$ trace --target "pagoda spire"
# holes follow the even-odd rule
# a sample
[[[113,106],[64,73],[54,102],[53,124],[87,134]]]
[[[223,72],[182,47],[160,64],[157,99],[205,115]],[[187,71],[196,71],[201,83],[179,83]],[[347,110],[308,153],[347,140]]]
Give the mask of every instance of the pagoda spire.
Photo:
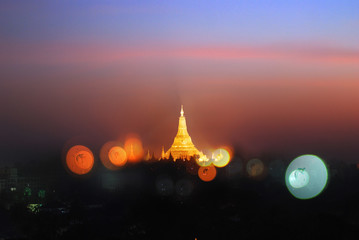
[[[128,159],[133,160],[137,159],[136,158],[134,154],[133,144],[131,144],[130,147],[130,154],[128,158]]]
[[[164,146],[162,146],[161,159],[165,159],[166,157],[164,150]]]
[[[185,158],[188,159],[192,156],[197,155],[201,155],[201,154],[196,148],[192,142],[191,138],[188,133],[187,128],[186,119],[184,115],[183,105],[181,105],[181,109],[180,114],[178,128],[177,134],[174,139],[172,146],[168,150],[165,154],[167,158],[171,153],[174,159],[183,159]]]
[[[146,156],[145,159],[146,161],[147,159],[147,161],[151,159],[151,154],[150,156],[149,148]]]

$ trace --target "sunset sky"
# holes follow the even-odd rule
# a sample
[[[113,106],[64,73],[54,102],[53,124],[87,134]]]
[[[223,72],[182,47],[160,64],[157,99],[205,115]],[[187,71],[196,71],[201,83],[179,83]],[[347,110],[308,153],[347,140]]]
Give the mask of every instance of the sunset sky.
[[[12,1],[2,0],[0,6],[0,162],[7,162],[39,158],[49,152],[59,152],[67,141],[75,138],[85,139],[100,147],[107,141],[118,139],[123,142],[127,133],[137,133],[145,145],[159,155],[162,145],[169,148],[176,133],[181,104],[183,104],[189,132],[195,145],[200,149],[225,145],[230,145],[250,155],[272,152],[279,155],[313,154],[351,162],[359,162],[359,1],[304,0],[300,1],[243,1],[50,1]]]

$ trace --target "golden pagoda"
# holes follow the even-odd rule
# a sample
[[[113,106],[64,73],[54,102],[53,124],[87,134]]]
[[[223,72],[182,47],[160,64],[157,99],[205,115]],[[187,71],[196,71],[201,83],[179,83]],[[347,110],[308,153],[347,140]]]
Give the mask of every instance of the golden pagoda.
[[[203,156],[202,152],[198,151],[192,142],[191,138],[188,133],[187,129],[186,120],[184,116],[183,106],[182,104],[179,120],[178,131],[176,136],[172,145],[165,154],[166,158],[169,158],[171,154],[174,160],[179,159],[185,159],[189,160],[192,156]]]

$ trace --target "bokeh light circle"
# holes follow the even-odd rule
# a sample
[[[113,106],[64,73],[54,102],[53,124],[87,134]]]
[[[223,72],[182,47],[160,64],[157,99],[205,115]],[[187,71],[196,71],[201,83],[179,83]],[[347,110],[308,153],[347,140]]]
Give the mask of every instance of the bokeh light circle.
[[[307,171],[303,168],[298,168],[290,173],[289,178],[289,182],[292,187],[296,188],[300,188],[306,186],[309,182],[310,177]]]
[[[100,159],[103,165],[107,168],[111,170],[118,170],[120,166],[121,167],[125,165],[127,161],[127,155],[126,151],[122,148],[120,143],[115,141],[110,141],[105,143],[102,147],[100,151]]]
[[[204,154],[200,156],[197,159],[196,157],[196,162],[199,167],[203,167],[210,166],[212,164],[213,160],[212,158],[208,157],[209,155],[210,157],[213,152],[212,150],[206,149],[204,152]]]
[[[238,157],[234,157],[226,167],[225,169],[226,175],[230,178],[236,178],[240,176],[242,172],[243,164],[242,160]]]
[[[282,179],[285,174],[286,168],[287,167],[282,160],[278,159],[276,159],[269,162],[268,170],[269,174],[274,180],[282,182],[283,179]]]
[[[183,197],[187,197],[191,194],[193,189],[193,185],[191,181],[188,179],[180,179],[180,180],[176,182],[176,192],[179,196]]]
[[[109,151],[108,156],[111,163],[118,167],[120,167],[126,164],[127,160],[127,156],[126,152],[123,148],[118,146],[113,146]]]
[[[93,160],[93,156],[89,149],[87,150],[82,150],[78,152],[77,153],[75,156],[75,162],[78,167],[82,169],[91,169],[94,161]]]
[[[313,155],[302,155],[291,162],[287,168],[285,177],[286,185],[290,193],[295,197],[299,199],[308,199],[313,198],[317,196],[322,192],[325,187],[327,183],[328,177],[328,173],[327,168],[325,164],[322,159],[317,156]]]
[[[213,163],[212,160],[213,159],[202,159],[204,160],[200,159],[196,159],[196,162],[199,167],[205,167],[209,166]]]
[[[211,181],[216,177],[217,171],[214,165],[209,165],[211,166],[201,167],[198,170],[198,175],[201,180],[207,182]]]
[[[158,193],[163,196],[169,196],[173,194],[174,190],[174,183],[172,179],[168,176],[159,176],[156,181],[156,188]]]
[[[82,175],[87,173],[90,172],[94,164],[94,156],[90,149],[82,145],[75,145],[68,150],[66,157],[66,164],[69,170],[74,173],[78,175]]]
[[[257,177],[261,176],[264,172],[264,166],[263,162],[259,159],[255,158],[256,159],[251,159],[247,164],[246,169],[249,176],[253,177]]]
[[[215,150],[213,156],[214,154],[213,164],[217,167],[225,167],[230,162],[231,158],[231,156],[228,150],[224,148],[219,148]]]
[[[138,136],[133,134],[129,135],[128,135],[125,141],[124,149],[125,149],[127,156],[127,158],[129,162],[136,163],[140,161],[144,156],[144,152],[142,144],[142,142]]]

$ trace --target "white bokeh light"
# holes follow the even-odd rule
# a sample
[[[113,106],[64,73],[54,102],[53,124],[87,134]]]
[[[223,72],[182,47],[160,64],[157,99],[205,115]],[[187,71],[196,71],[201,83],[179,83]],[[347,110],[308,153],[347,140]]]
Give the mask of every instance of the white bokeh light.
[[[313,155],[302,155],[291,162],[288,167],[286,173],[285,179],[287,188],[291,194],[295,197],[299,199],[308,199],[313,198],[317,196],[322,192],[325,187],[327,183],[328,177],[328,173],[327,168],[325,164],[322,159],[317,156]]]
[[[291,173],[289,176],[289,182],[292,187],[297,188],[301,188],[305,186],[309,183],[309,179],[310,177],[307,171],[303,168],[299,168],[295,170],[291,172]]]

